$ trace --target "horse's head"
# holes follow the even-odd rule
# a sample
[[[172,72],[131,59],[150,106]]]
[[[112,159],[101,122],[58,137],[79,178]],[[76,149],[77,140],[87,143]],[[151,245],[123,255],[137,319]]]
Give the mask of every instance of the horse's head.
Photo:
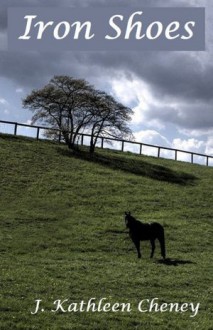
[[[135,218],[131,216],[131,213],[129,212],[125,212],[124,218],[125,220],[126,227],[129,228],[131,223],[136,220],[135,219]]]

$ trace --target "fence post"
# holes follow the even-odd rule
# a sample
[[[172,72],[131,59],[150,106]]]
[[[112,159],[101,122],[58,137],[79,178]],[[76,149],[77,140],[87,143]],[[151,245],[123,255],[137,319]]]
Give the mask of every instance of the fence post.
[[[18,127],[17,123],[15,123],[14,128],[14,134],[16,137],[17,133],[17,125]]]
[[[176,149],[170,148],[166,148],[158,146],[153,145],[145,144],[145,146],[157,148],[158,149],[157,153],[157,157],[160,158],[161,153],[161,149],[165,150],[170,150],[175,152],[175,161],[178,161],[178,152],[184,152],[191,156],[191,162],[193,165],[194,161],[194,156],[200,156],[204,158],[204,166],[206,161],[206,166],[211,166],[210,162],[209,164],[209,159],[212,160],[213,156],[202,154],[198,154],[193,152]],[[40,133],[41,129],[44,130],[51,130],[51,128],[50,127],[46,127],[22,124],[22,123],[8,121],[4,121],[0,120],[0,123],[13,125],[14,127],[14,136],[16,136],[18,132],[18,126],[30,127],[34,129],[37,129],[36,135],[36,139],[39,140],[40,138]],[[125,142],[129,143],[126,140],[112,139],[109,138],[105,140],[108,140],[121,142],[121,149],[122,153],[124,150],[124,146]],[[63,139],[62,131],[58,129],[54,129],[54,132],[58,132],[59,143],[61,140],[62,137]],[[84,136],[91,136],[87,134],[80,134],[77,136],[81,137],[81,145],[83,145],[84,141]],[[139,142],[136,142],[137,146],[139,143],[140,147],[139,151],[141,156],[143,149],[144,144]],[[100,137],[101,139],[101,148],[103,148],[104,142],[104,137]],[[135,142],[131,141],[129,142],[133,143]]]
[[[162,148],[158,147],[158,158],[160,158],[160,149]]]
[[[124,149],[124,141],[122,141],[122,145],[121,150],[123,153]]]
[[[40,128],[38,126],[37,131],[37,140],[39,140],[39,136]]]
[[[82,133],[81,138],[81,145],[83,145],[84,135]]]

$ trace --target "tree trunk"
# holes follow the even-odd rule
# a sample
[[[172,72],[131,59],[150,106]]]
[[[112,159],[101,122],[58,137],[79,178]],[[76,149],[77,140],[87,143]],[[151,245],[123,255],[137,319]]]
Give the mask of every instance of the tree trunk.
[[[95,145],[92,143],[90,143],[90,154],[94,154],[95,149]]]
[[[68,142],[67,144],[69,149],[74,150],[75,148],[74,143],[72,142]]]

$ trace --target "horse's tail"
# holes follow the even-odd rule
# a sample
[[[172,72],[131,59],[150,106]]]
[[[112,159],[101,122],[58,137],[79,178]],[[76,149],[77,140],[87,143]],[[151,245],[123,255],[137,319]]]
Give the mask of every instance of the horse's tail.
[[[166,258],[166,253],[165,244],[165,240],[164,229],[165,228],[161,227],[160,235],[159,235],[158,239],[160,243],[161,249],[161,254],[164,259]]]

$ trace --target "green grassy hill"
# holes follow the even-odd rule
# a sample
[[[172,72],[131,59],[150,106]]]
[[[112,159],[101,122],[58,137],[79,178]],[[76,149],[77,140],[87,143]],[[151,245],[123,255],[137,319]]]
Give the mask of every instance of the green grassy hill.
[[[104,150],[98,150],[94,158],[90,160],[84,150],[74,156],[65,146],[43,141],[35,141],[30,139],[0,135],[0,255],[1,259],[0,302],[0,329],[43,329],[85,329],[89,330],[100,329],[159,329],[191,329],[211,330],[210,307],[212,303],[212,261],[213,169],[197,165]],[[130,210],[135,217],[145,222],[158,221],[165,226],[167,257],[171,258],[164,263],[161,259],[159,245],[157,244],[154,258],[150,260],[150,242],[141,242],[142,259],[137,259],[137,254],[125,228],[123,214],[125,210]],[[56,312],[50,312],[54,308],[53,302],[58,299],[68,299],[70,304],[74,302],[87,301],[92,297],[97,299],[106,298],[109,303],[131,303],[132,312]],[[199,313],[191,318],[192,312],[152,312],[140,313],[136,305],[143,299],[151,299],[159,297],[159,303],[200,303]],[[43,312],[32,315],[36,299],[42,299]]]

